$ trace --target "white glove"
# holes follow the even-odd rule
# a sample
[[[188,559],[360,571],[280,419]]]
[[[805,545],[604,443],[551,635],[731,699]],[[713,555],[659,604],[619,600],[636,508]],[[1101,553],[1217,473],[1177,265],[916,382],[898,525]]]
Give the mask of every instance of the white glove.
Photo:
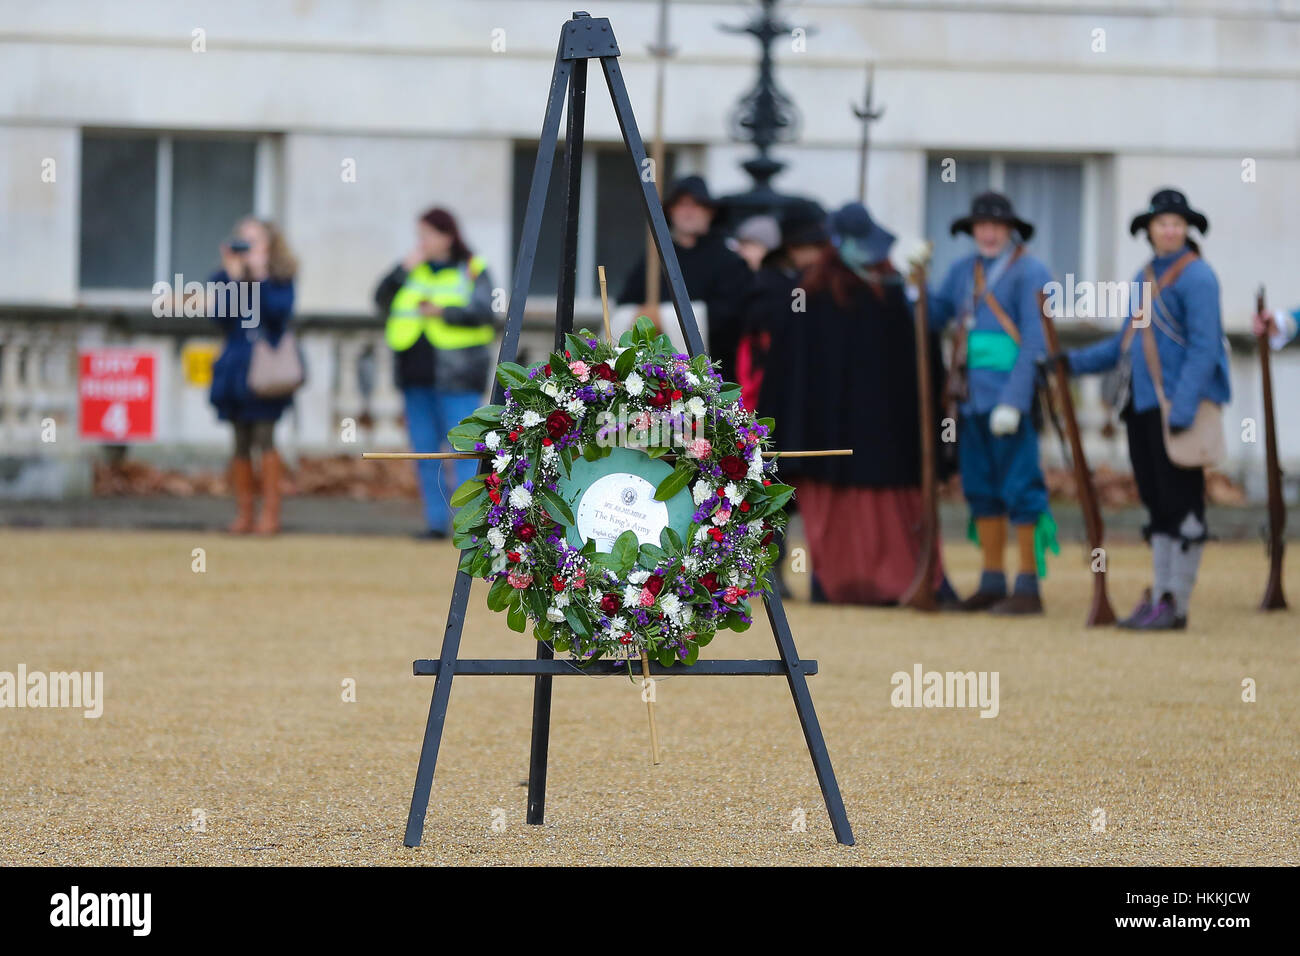
[[[1015,434],[1018,430],[1021,414],[1019,410],[1012,406],[1004,404],[998,404],[992,411],[990,417],[990,430],[993,435],[1002,436]]]

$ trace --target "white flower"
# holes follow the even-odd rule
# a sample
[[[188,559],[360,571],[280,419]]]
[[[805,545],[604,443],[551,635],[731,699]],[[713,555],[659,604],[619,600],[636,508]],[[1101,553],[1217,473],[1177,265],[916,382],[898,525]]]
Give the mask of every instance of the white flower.
[[[697,505],[701,504],[713,494],[713,489],[704,479],[700,479],[695,482],[692,491],[692,498]]]
[[[625,617],[620,616],[616,616],[611,620],[610,627],[610,631],[616,633],[624,631],[627,625]]]
[[[558,607],[567,607],[570,603],[570,597],[569,592],[565,591],[554,596],[554,605]]]
[[[544,445],[542,448],[542,457],[548,460],[557,456],[558,454],[554,445]]]
[[[698,418],[703,416],[706,410],[706,405],[702,398],[697,396],[690,399],[686,404],[686,408],[692,416]]]
[[[696,530],[694,537],[695,542],[700,543],[704,542],[708,537],[707,529],[704,526]]]
[[[565,407],[568,412],[576,418],[581,417],[585,414],[586,406],[582,399],[574,398],[567,402]]]
[[[630,585],[625,588],[622,604],[634,607],[638,605],[641,595],[641,588],[633,585]]]
[[[650,577],[649,572],[643,569],[638,569],[628,574],[628,579],[630,583],[639,585],[643,584]]]
[[[536,412],[530,409],[525,411],[523,415],[522,422],[523,426],[527,428],[535,427],[544,421],[543,416]]]
[[[640,395],[644,388],[644,381],[638,373],[633,370],[625,380],[625,384],[628,394],[634,397]]]
[[[738,505],[743,501],[745,494],[734,482],[729,482],[724,489],[724,494],[733,506]]]
[[[765,532],[760,521],[752,521],[748,526],[748,536],[756,538],[762,536]]]
[[[760,481],[762,478],[763,461],[760,449],[756,448],[749,462],[749,467],[746,478],[751,481]]]
[[[683,561],[683,565],[688,573],[693,573],[699,568],[699,560],[697,556],[693,555],[688,555]]]
[[[549,380],[543,384],[541,391],[549,397],[553,398],[557,398],[561,391],[560,386],[554,380]]]
[[[699,386],[700,379],[692,372],[687,372],[684,377],[689,384],[693,386]]]
[[[490,529],[487,534],[488,541],[494,549],[502,549],[505,545],[505,535],[500,529],[495,527]]]
[[[603,596],[600,590],[595,588],[593,588],[588,591],[588,597],[592,603],[598,605]]]
[[[496,456],[493,462],[493,468],[498,473],[502,473],[512,459],[512,455],[503,453]]]
[[[660,605],[666,615],[671,619],[676,620],[681,608],[681,602],[677,595],[672,593],[667,592],[660,595]]]
[[[522,509],[528,507],[532,502],[533,498],[531,493],[521,484],[513,488],[509,496],[509,503],[516,508]]]
[[[546,614],[547,620],[553,622],[560,622],[565,620],[565,614],[563,610],[555,605],[548,608]]]
[[[614,383],[605,379],[601,379],[596,382],[594,386],[597,391],[603,393],[611,392],[614,388]]]
[[[500,434],[495,431],[490,431],[484,437],[484,445],[490,450],[496,450],[500,444]]]

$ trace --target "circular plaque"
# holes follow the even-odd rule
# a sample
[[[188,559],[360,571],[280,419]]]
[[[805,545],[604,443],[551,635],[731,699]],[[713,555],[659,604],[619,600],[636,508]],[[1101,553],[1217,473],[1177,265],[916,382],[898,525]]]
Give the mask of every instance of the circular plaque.
[[[597,479],[581,493],[575,515],[578,532],[583,539],[595,541],[597,551],[610,552],[617,537],[627,530],[633,531],[641,544],[659,544],[660,531],[670,524],[667,503],[654,500],[655,486],[641,476],[625,472],[612,472]]]

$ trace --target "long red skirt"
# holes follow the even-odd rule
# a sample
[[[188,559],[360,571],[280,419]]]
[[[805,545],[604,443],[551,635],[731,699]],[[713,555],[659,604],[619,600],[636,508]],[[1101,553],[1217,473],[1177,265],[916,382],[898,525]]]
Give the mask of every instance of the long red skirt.
[[[812,568],[827,598],[834,603],[884,605],[896,603],[913,579],[921,550],[922,495],[919,488],[871,488],[831,485],[820,481],[800,480],[796,482],[796,498],[807,536]],[[937,590],[943,580],[942,557],[936,563],[934,586]]]

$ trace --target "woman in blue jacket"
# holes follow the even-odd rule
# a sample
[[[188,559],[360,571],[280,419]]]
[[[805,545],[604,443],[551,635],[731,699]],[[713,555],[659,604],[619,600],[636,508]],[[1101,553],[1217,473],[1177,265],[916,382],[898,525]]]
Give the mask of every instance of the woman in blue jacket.
[[[280,528],[280,483],[284,466],[273,444],[273,429],[284,409],[292,402],[292,396],[270,399],[257,396],[248,389],[247,378],[254,343],[260,336],[274,346],[289,325],[294,299],[293,281],[297,265],[281,233],[272,223],[247,216],[235,227],[234,238],[221,247],[222,268],[209,281],[219,284],[208,315],[225,333],[224,349],[213,367],[210,399],[220,419],[230,421],[234,430],[234,452],[230,470],[237,508],[236,520],[227,529],[233,533],[275,534]],[[252,458],[253,450],[260,452],[262,509],[255,526],[253,515],[256,487]]]
[[[1189,605],[1207,534],[1205,518],[1205,481],[1203,469],[1174,466],[1166,451],[1155,381],[1145,359],[1142,336],[1153,334],[1168,411],[1169,432],[1176,434],[1191,426],[1202,399],[1224,405],[1230,398],[1228,357],[1223,338],[1218,280],[1187,232],[1192,225],[1203,234],[1208,231],[1207,217],[1191,208],[1182,192],[1164,188],[1153,195],[1149,207],[1131,221],[1130,233],[1144,230],[1155,254],[1150,263],[1157,287],[1149,289],[1151,307],[1140,323],[1131,322],[1140,303],[1132,304],[1123,328],[1107,340],[1067,353],[1070,371],[1080,374],[1100,372],[1118,366],[1129,374],[1129,396],[1118,403],[1127,426],[1129,449],[1139,493],[1150,519],[1144,530],[1153,552],[1153,583],[1131,615],[1119,626],[1142,630],[1184,629]],[[1141,284],[1147,275],[1145,266],[1134,281]]]

